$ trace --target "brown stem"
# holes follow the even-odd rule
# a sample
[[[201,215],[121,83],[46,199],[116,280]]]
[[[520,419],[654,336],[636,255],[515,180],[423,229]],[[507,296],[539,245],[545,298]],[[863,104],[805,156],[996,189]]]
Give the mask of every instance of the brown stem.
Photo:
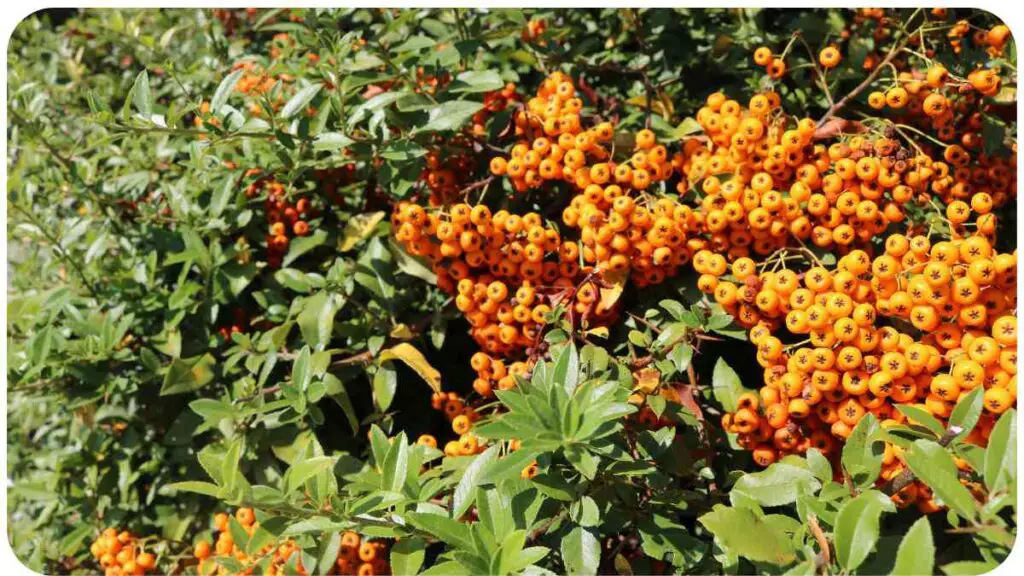
[[[852,100],[870,85],[881,73],[909,41],[910,35],[893,46],[885,57],[865,79],[849,93],[841,99],[833,104],[817,123],[818,127],[822,126],[825,122],[846,106]]]

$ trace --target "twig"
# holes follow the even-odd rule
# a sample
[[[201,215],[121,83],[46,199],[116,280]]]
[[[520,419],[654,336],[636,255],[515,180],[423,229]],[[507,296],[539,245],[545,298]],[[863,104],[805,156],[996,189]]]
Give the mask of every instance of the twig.
[[[820,548],[820,552],[815,555],[814,559],[816,570],[831,564],[831,552],[829,543],[818,522],[816,515],[811,514],[808,519],[808,525],[811,533],[817,542]]]
[[[878,66],[857,86],[850,92],[841,99],[833,104],[817,123],[817,127],[822,126],[827,120],[831,118],[871,84],[888,65],[909,41],[910,36],[907,36],[895,45],[893,47]]]

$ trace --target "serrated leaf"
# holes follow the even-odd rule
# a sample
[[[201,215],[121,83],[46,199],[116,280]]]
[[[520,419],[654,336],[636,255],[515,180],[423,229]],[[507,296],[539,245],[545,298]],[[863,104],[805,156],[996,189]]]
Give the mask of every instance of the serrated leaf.
[[[897,576],[934,573],[935,547],[933,540],[930,523],[927,517],[921,517],[913,524],[904,537],[899,546],[894,567],[891,574]]]
[[[837,561],[845,570],[852,571],[861,565],[874,548],[879,536],[879,523],[882,512],[894,512],[895,507],[889,499],[876,490],[870,490],[846,502],[837,513],[834,537]]]

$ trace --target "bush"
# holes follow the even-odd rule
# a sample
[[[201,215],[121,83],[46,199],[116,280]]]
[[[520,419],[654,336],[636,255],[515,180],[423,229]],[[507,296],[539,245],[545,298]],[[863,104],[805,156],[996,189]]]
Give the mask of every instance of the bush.
[[[13,551],[31,569],[49,573],[468,573],[982,573],[1006,559],[1016,535],[1016,57],[1011,32],[991,14],[963,9],[753,10],[571,10],[45,10],[19,24],[8,54],[8,518]]]

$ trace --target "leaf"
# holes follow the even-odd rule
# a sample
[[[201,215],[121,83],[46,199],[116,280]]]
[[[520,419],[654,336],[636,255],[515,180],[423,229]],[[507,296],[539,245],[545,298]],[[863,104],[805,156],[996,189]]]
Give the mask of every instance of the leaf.
[[[897,405],[896,407],[911,423],[915,423],[926,428],[935,434],[936,438],[943,436],[945,429],[942,423],[929,413],[922,409],[915,406],[905,405]]]
[[[305,274],[297,269],[291,268],[281,268],[275,272],[274,277],[280,284],[296,292],[307,293],[311,290],[311,286]]]
[[[311,250],[325,243],[328,237],[327,231],[321,229],[317,229],[310,235],[296,238],[290,242],[288,252],[282,261],[282,266],[288,266],[302,255]]]
[[[473,461],[464,470],[463,475],[452,496],[452,518],[459,519],[467,511],[475,496],[479,478],[490,463],[497,458],[500,446],[496,443],[480,454],[474,457]]]
[[[160,391],[161,396],[180,394],[198,390],[213,380],[214,376],[213,368],[217,362],[211,354],[206,354],[202,356],[185,359],[174,359],[168,369]]]
[[[698,521],[714,534],[716,541],[727,551],[758,562],[768,562],[778,565],[785,565],[796,559],[795,549],[792,540],[785,534],[769,526],[762,517],[749,508],[732,508],[717,504],[712,511],[700,517]]]
[[[1011,409],[1000,417],[990,433],[984,461],[984,476],[985,484],[990,492],[997,492],[1012,484],[1016,474],[1017,465],[1016,448],[1016,409]]]
[[[911,527],[901,542],[896,556],[896,560],[891,575],[896,576],[919,574],[934,574],[935,546],[933,540],[930,523],[927,517],[920,517]]]
[[[408,468],[409,454],[408,444],[403,433],[393,439],[393,443],[388,451],[383,463],[382,470],[382,489],[394,492],[400,492],[405,483]]]
[[[163,486],[162,491],[182,491],[195,493],[213,497],[218,497],[220,488],[217,485],[209,482],[197,481],[183,481]]]
[[[448,91],[454,93],[477,93],[495,91],[503,88],[505,84],[500,75],[493,70],[477,71],[471,71],[462,72],[448,85]]]
[[[628,271],[609,271],[604,274],[603,279],[607,285],[603,286],[599,289],[600,297],[600,306],[606,310],[610,310],[618,301],[624,289],[628,276]]]
[[[284,106],[281,110],[280,115],[281,119],[290,119],[298,113],[305,110],[307,106],[320,91],[323,87],[323,83],[316,83],[305,87],[295,93],[289,101]]]
[[[990,573],[996,569],[999,565],[999,563],[988,561],[965,560],[949,563],[941,566],[941,570],[946,574],[952,576],[975,576]]]
[[[469,550],[474,549],[468,525],[439,514],[421,513],[406,513],[406,519],[414,526],[436,537],[452,546]]]
[[[317,350],[323,350],[330,341],[333,332],[334,318],[344,301],[341,296],[325,291],[321,291],[305,301],[302,310],[296,318],[304,341]]]
[[[723,358],[719,358],[716,363],[713,371],[712,380],[712,385],[713,393],[716,399],[727,412],[735,412],[738,398],[744,391],[739,377],[735,371],[727,364]]]
[[[312,478],[322,471],[330,469],[335,465],[336,458],[329,456],[316,456],[298,461],[289,468],[286,473],[286,490],[291,493],[302,487],[306,481]]]
[[[832,481],[833,477],[833,470],[830,462],[817,448],[809,448],[806,454],[808,467],[814,474],[817,479],[824,485]]]
[[[917,478],[929,486],[935,495],[947,506],[965,519],[972,519],[976,517],[978,505],[967,488],[959,482],[956,464],[945,448],[933,441],[921,439],[915,441],[912,447],[905,454],[906,463]]]
[[[334,151],[341,150],[346,148],[356,141],[343,134],[338,132],[326,132],[318,135],[313,142],[313,149],[319,151]]]
[[[60,555],[66,557],[75,555],[83,544],[86,538],[93,532],[94,528],[91,523],[83,522],[73,530],[67,534],[60,540],[59,547]]]
[[[948,421],[948,428],[951,429],[956,426],[962,428],[961,432],[957,434],[957,438],[964,438],[973,430],[980,418],[983,408],[983,399],[984,387],[977,387],[965,396],[961,396],[950,414]]]
[[[889,499],[876,490],[870,490],[846,502],[840,509],[837,515],[834,533],[834,541],[838,563],[847,571],[852,571],[861,565],[874,548],[879,536],[879,522],[882,511],[895,512],[895,507]]]
[[[217,115],[221,107],[226,103],[238,81],[244,73],[244,69],[239,68],[227,76],[220,82],[210,102],[210,114]]]
[[[676,139],[680,139],[686,136],[699,133],[703,131],[698,121],[692,117],[685,117],[682,121],[675,129],[673,135]]]
[[[368,237],[385,217],[386,213],[381,211],[371,213],[359,214],[349,218],[345,225],[341,240],[339,242],[338,251],[343,252],[351,250],[360,242]]]
[[[684,527],[673,522],[666,517],[655,514],[640,521],[638,525],[642,548],[644,553],[656,559],[668,561],[674,566],[682,568],[684,572],[699,562],[704,555],[708,544],[696,538]]]
[[[477,478],[478,485],[498,484],[504,480],[518,478],[525,467],[535,460],[538,453],[526,448],[522,448],[491,462],[487,467]]]
[[[385,362],[380,365],[374,375],[372,386],[375,400],[378,410],[385,413],[391,404],[397,389],[398,380],[397,373],[391,362]]]
[[[599,567],[601,554],[600,543],[598,539],[592,531],[577,525],[561,541],[561,554],[567,573],[572,574],[596,574]]]
[[[392,238],[388,238],[388,248],[390,252],[394,257],[399,269],[404,273],[422,280],[430,284],[436,284],[437,280],[437,276],[433,270],[425,260],[419,257],[408,254],[402,247],[396,244]]]
[[[413,575],[419,572],[425,557],[425,543],[421,538],[415,537],[405,537],[398,541],[391,547],[390,558],[390,563],[391,573],[397,575]]]
[[[430,110],[427,123],[412,130],[411,134],[415,135],[424,132],[438,132],[455,130],[462,127],[476,112],[483,108],[483,104],[478,102],[458,100],[446,102]]]
[[[312,372],[310,369],[310,357],[311,355],[309,346],[304,346],[296,358],[292,366],[290,386],[302,391],[307,390],[312,378]]]
[[[397,345],[381,352],[378,358],[380,362],[397,359],[402,361],[411,368],[436,392],[441,392],[441,373],[431,366],[421,352],[412,345],[408,343],[401,343]]]
[[[810,470],[784,462],[776,462],[761,472],[744,474],[735,484],[732,491],[754,499],[763,506],[779,506],[795,502],[800,494],[816,491],[820,487],[820,483]]]
[[[137,112],[148,120],[152,115],[152,106],[148,74],[146,70],[142,70],[137,76],[132,89],[132,102]]]

